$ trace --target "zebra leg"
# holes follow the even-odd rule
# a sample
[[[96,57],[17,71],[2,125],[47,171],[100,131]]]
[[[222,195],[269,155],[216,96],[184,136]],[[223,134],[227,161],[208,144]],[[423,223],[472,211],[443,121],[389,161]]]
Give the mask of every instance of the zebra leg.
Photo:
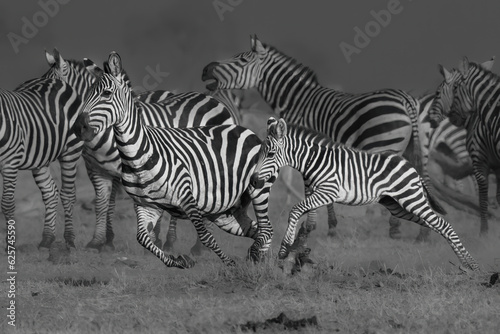
[[[337,220],[335,213],[334,207],[333,203],[327,205],[328,219],[328,236],[332,237],[336,236],[336,232]],[[310,232],[316,229],[317,219],[317,209],[313,209],[308,212],[308,217],[306,223],[306,229]],[[307,185],[305,188],[305,193],[306,197],[310,195],[311,191]]]
[[[174,247],[174,245],[177,239],[176,231],[177,227],[177,220],[176,218],[171,216],[170,218],[169,227],[168,232],[167,230],[166,240],[163,246],[163,250],[166,252],[172,252]]]
[[[271,187],[274,182],[267,182],[261,189],[255,190],[250,195],[256,218],[257,218],[257,230],[255,233],[254,223],[247,215],[247,208],[241,211],[241,216],[247,218],[247,223],[243,224],[242,219],[238,219],[244,227],[245,235],[251,237],[255,240],[249,250],[248,257],[254,261],[259,261],[265,256],[270,248],[273,235],[273,229],[269,217],[268,207],[270,191]]]
[[[197,232],[200,240],[203,245],[209,248],[222,260],[224,264],[229,265],[233,265],[236,263],[231,259],[221,250],[212,234],[207,230],[200,213],[196,206],[196,202],[190,191],[185,196],[183,203],[181,203],[180,207],[186,214],[194,225]]]
[[[168,267],[175,267],[183,269],[193,267],[195,263],[192,259],[184,255],[180,255],[176,258],[171,255],[167,255],[158,247],[154,243],[150,236],[154,229],[155,225],[161,217],[163,211],[154,208],[142,206],[135,204],[134,207],[138,221],[137,230],[137,239],[140,244],[151,252],[163,262]]]
[[[421,194],[413,198],[412,205],[406,207],[404,198],[398,202],[397,200],[387,196],[382,198],[379,202],[383,205],[391,212],[391,214],[399,218],[409,220],[431,229],[443,236],[450,245],[462,264],[467,268],[475,271],[479,270],[479,266],[473,257],[468,252],[462,244],[458,236],[450,224],[434,212],[423,192],[420,190]],[[416,202],[420,202],[420,205],[413,205]]]
[[[399,219],[391,215],[390,219],[389,220],[389,237],[392,239],[399,239],[401,238],[401,234],[400,227],[401,223]]]
[[[96,224],[94,234],[92,239],[86,246],[86,248],[93,248],[100,251],[106,243],[107,214],[113,185],[113,177],[99,172],[95,170],[86,163],[88,175],[94,187],[96,198],[95,202],[96,220]]]
[[[14,219],[15,207],[15,191],[17,179],[17,175],[18,171],[13,169],[2,169],[1,172],[3,179],[3,189],[2,200],[1,205],[3,213],[7,222]]]
[[[65,214],[65,223],[64,238],[68,246],[75,248],[74,239],[75,241],[75,234],[73,226],[73,211],[76,200],[76,194],[75,185],[77,169],[77,162],[81,153],[81,149],[76,152],[74,151],[69,154],[65,154],[60,157],[59,160],[61,168],[61,199]]]
[[[50,248],[50,246],[55,239],[55,227],[57,211],[57,207],[59,200],[59,193],[55,182],[50,174],[49,165],[44,167],[32,170],[35,181],[41,192],[43,201],[45,206],[45,219],[41,242],[38,247],[39,248],[43,247]]]
[[[478,186],[479,197],[480,213],[480,234],[483,235],[487,234],[488,230],[488,223],[487,219],[488,213],[488,174],[489,170],[486,164],[476,160],[477,159],[473,159],[473,167],[474,173]]]
[[[3,189],[1,205],[2,211],[4,215],[6,220],[6,224],[8,225],[9,221],[14,220],[15,206],[15,191],[18,171],[14,169],[6,169],[8,168],[0,170],[3,178]],[[6,233],[6,243],[5,250],[7,253],[9,243],[8,242],[8,233]]]
[[[194,255],[195,256],[200,256],[203,251],[208,250],[203,244],[199,238],[196,238],[195,244],[191,247],[190,254]],[[211,221],[207,219],[204,219],[204,222],[207,229],[211,234],[213,230],[213,225]]]
[[[500,169],[496,169],[495,172],[496,179],[497,183],[497,188],[496,199],[498,204],[500,204]]]
[[[334,207],[333,203],[327,205],[328,219],[328,234],[326,234],[330,237],[335,237],[337,234],[337,229],[336,231],[337,223],[337,219],[335,214]]]
[[[296,227],[297,223],[302,215],[310,210],[318,208],[325,205],[330,204],[334,202],[332,195],[328,190],[324,191],[320,188],[315,190],[311,195],[307,197],[302,201],[295,205],[290,212],[287,230],[285,235],[282,241],[278,256],[281,260],[287,257],[289,250],[288,248],[293,244],[294,240]]]
[[[112,222],[114,217],[114,213],[116,202],[116,194],[121,184],[121,181],[119,177],[114,177],[112,181],[112,185],[108,205],[106,215],[106,239],[104,247],[110,250],[114,250],[115,248],[113,242],[114,238],[114,234]]]

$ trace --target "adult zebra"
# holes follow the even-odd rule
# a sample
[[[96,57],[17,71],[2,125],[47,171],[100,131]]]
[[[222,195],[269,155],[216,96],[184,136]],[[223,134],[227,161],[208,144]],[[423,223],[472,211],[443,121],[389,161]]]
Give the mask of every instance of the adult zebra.
[[[203,69],[202,80],[211,81],[207,86],[208,90],[221,89],[242,89],[257,88],[261,95],[279,116],[290,122],[299,124],[327,135],[335,141],[356,148],[373,152],[392,151],[402,154],[406,152],[406,157],[422,172],[419,141],[417,101],[404,91],[387,89],[363,94],[351,94],[327,88],[319,84],[314,72],[271,46],[263,44],[255,35],[251,39],[251,51],[238,54],[232,59],[210,63]],[[337,223],[332,204],[328,208],[329,234],[333,234]],[[391,224],[390,235],[395,237],[399,235],[399,222],[391,216]],[[418,240],[425,239],[426,229],[421,229]],[[314,210],[308,220],[315,226]],[[412,141],[412,147],[408,146]]]
[[[464,126],[467,131],[466,147],[471,157],[474,174],[479,188],[480,221],[480,234],[485,235],[488,231],[488,175],[491,170],[495,173],[497,181],[497,200],[500,204],[500,108],[499,104],[500,98],[500,77],[490,71],[491,66],[469,62],[466,57],[459,69],[461,76],[455,80],[453,87],[453,102],[449,111],[443,108],[444,115],[448,114],[450,121],[456,126]]]
[[[293,244],[296,225],[301,216],[308,211],[334,202],[350,205],[361,205],[379,202],[398,218],[406,219],[427,227],[442,235],[448,242],[464,266],[469,269],[478,270],[479,266],[463,246],[451,225],[434,212],[440,210],[428,192],[422,179],[414,168],[403,158],[396,154],[391,154],[387,152],[378,154],[361,151],[336,143],[326,136],[301,126],[289,125],[282,119],[278,121],[271,117],[268,122],[268,135],[262,145],[255,173],[252,175],[251,184],[257,187],[271,179],[275,179],[281,167],[287,165],[300,171],[309,187],[306,198],[294,206],[290,212],[288,226],[279,251],[279,257],[284,258],[288,255],[289,247]]]
[[[55,229],[57,209],[59,198],[57,187],[50,173],[49,164],[58,159],[61,165],[62,187],[61,197],[66,216],[64,237],[68,246],[74,246],[74,233],[72,225],[72,213],[74,201],[74,170],[72,166],[75,155],[78,156],[81,150],[68,149],[71,133],[70,129],[76,120],[81,102],[77,93],[73,88],[58,79],[39,78],[25,82],[13,91],[0,89],[0,169],[3,179],[2,210],[7,221],[14,219],[15,207],[15,190],[18,170],[32,170],[35,181],[41,192],[45,208],[45,219],[40,247],[49,247],[55,239]]]
[[[134,201],[138,224],[137,238],[140,244],[152,252],[168,266],[187,268],[194,264],[190,257],[182,256],[176,258],[167,255],[151,241],[150,233],[164,210],[177,217],[189,218],[193,223],[203,244],[214,251],[225,264],[235,263],[223,253],[210,232],[206,230],[203,219],[208,218],[225,231],[237,235],[251,237],[255,240],[249,251],[250,258],[257,259],[269,248],[272,236],[272,229],[267,213],[268,186],[251,193],[247,191],[250,177],[253,172],[260,147],[260,140],[251,131],[236,125],[224,125],[193,128],[155,128],[144,125],[130,91],[123,80],[121,58],[113,51],[109,57],[110,74],[100,72],[100,77],[92,87],[84,103],[80,127],[80,134],[84,140],[90,140],[97,134],[111,128],[122,163],[121,168],[122,185]],[[257,224],[247,217],[245,212],[251,198],[256,210]]]
[[[202,125],[234,124],[236,121],[231,110],[215,98],[196,92],[191,92],[176,94],[166,91],[151,91],[137,94],[133,92],[134,100],[145,124],[157,127],[188,127]],[[90,142],[85,143],[83,156],[89,177],[95,189],[96,197],[95,205],[96,217],[96,227],[93,238],[86,246],[90,248],[102,249],[104,246],[114,248],[113,244],[114,234],[112,226],[112,221],[114,213],[116,191],[120,184],[120,179],[121,162],[111,129],[97,136]],[[46,52],[47,61],[51,67],[44,76],[57,78],[66,82],[76,89],[80,96],[85,97],[95,80],[94,69],[96,65],[88,60],[86,66],[82,61],[65,60],[56,49],[53,54]],[[166,250],[171,250],[176,239],[176,219],[172,218],[170,222],[167,236],[164,246]],[[120,74],[127,86],[131,87],[130,80],[124,71]],[[191,251],[196,253],[201,248],[198,241]],[[104,68],[108,69],[109,65],[105,63]],[[213,95],[220,98],[220,94]],[[158,229],[154,232],[159,233]]]

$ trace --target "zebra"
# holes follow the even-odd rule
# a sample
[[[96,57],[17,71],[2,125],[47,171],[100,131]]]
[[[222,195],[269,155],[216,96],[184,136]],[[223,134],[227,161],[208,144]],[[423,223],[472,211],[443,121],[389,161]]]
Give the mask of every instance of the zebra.
[[[287,165],[301,172],[307,185],[308,192],[305,199],[294,206],[290,212],[287,231],[282,241],[278,256],[282,259],[286,258],[294,239],[296,225],[301,216],[308,211],[334,202],[357,206],[377,202],[383,205],[396,217],[409,220],[433,230],[443,236],[448,242],[466,269],[478,270],[479,266],[464,247],[450,224],[435,213],[440,211],[434,200],[429,194],[421,177],[410,163],[398,154],[388,152],[380,153],[371,153],[351,148],[335,142],[325,135],[299,125],[287,125],[284,119],[275,120],[272,116],[268,121],[268,135],[262,144],[256,169],[251,179],[252,186],[259,187],[270,179],[275,179],[280,167]]]
[[[121,160],[121,181],[126,191],[133,199],[138,222],[137,239],[140,244],[153,253],[168,267],[188,268],[195,264],[189,257],[182,255],[176,258],[166,254],[153,243],[150,234],[164,210],[177,217],[189,218],[194,225],[203,244],[214,251],[226,265],[235,264],[219,247],[212,235],[205,227],[203,219],[210,219],[219,227],[230,233],[254,238],[254,242],[249,251],[249,257],[257,261],[268,250],[272,237],[272,228],[266,211],[270,184],[250,193],[247,189],[258,158],[261,142],[253,132],[237,125],[223,125],[192,128],[156,128],[145,125],[139,114],[130,89],[126,85],[121,75],[122,69],[121,58],[113,51],[108,58],[111,73],[95,72],[100,76],[89,92],[83,106],[79,135],[85,141],[91,140],[97,134],[111,128]],[[246,216],[246,208],[252,200],[257,218],[256,223]]]
[[[460,69],[461,77],[455,81],[453,92],[453,102],[448,115],[451,122],[458,126],[464,126],[467,131],[466,146],[472,160],[472,164],[479,191],[480,219],[480,235],[486,235],[488,231],[488,175],[491,170],[495,173],[497,182],[496,202],[500,203],[500,111],[499,103],[500,99],[500,77],[490,71],[492,67],[470,62],[465,58]]]
[[[73,205],[75,201],[74,192],[75,169],[72,167],[74,158],[82,151],[69,149],[71,138],[71,128],[76,120],[81,100],[74,89],[58,79],[38,78],[27,81],[12,91],[0,89],[0,171],[3,177],[2,211],[7,222],[14,219],[15,207],[15,192],[18,170],[31,170],[35,181],[42,194],[45,210],[45,218],[41,241],[38,247],[49,248],[56,237],[55,232],[56,219],[59,196],[56,184],[50,173],[49,164],[58,159],[61,165],[62,185],[61,198],[66,216],[64,236],[67,245],[74,247],[74,232],[72,222]]]
[[[208,82],[206,88],[210,90],[221,89],[243,89],[256,88],[274,111],[289,122],[300,124],[329,136],[334,140],[352,147],[373,152],[394,151],[400,154],[406,153],[411,161],[416,165],[418,170],[422,171],[419,141],[417,101],[405,91],[389,89],[362,94],[351,94],[327,88],[319,84],[315,72],[271,46],[263,44],[256,36],[251,36],[251,51],[238,54],[232,59],[209,63],[203,70],[202,79]],[[337,222],[332,205],[328,205],[329,235],[334,235]],[[399,236],[399,222],[391,216],[390,236],[395,238]],[[313,210],[309,215],[310,222],[315,225],[315,214]],[[418,240],[425,239],[426,229],[421,229]]]
[[[227,103],[226,97],[219,93],[213,94],[215,98],[200,93],[194,92],[175,94],[168,91],[151,91],[140,93],[132,92],[136,104],[145,123],[152,126],[169,127],[183,127],[199,125],[234,124],[235,120],[234,111],[228,110],[225,105],[218,102],[217,97]],[[112,227],[112,220],[114,212],[116,192],[120,184],[120,176],[121,162],[110,128],[105,133],[98,135],[93,141],[85,143],[84,147],[83,156],[89,177],[95,189],[96,197],[96,228],[92,240],[87,244],[87,248],[95,248],[100,250],[104,247],[114,249],[113,243],[114,235]],[[46,52],[46,57],[50,67],[45,76],[58,78],[72,85],[83,98],[86,94],[95,80],[94,69],[95,63],[87,59],[87,66],[83,61],[65,60],[55,48],[53,54]],[[176,218],[171,218],[166,240],[163,249],[170,251],[176,239]],[[130,80],[124,70],[121,74],[127,86],[131,88]],[[191,251],[195,254],[200,251],[200,244],[198,241]],[[105,61],[104,68],[108,71],[109,66]],[[159,234],[159,223],[155,232]]]

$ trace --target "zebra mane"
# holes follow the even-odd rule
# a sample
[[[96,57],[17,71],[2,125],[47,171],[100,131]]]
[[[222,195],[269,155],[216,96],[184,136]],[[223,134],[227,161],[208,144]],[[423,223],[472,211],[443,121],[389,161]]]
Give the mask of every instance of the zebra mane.
[[[486,79],[495,81],[496,83],[500,82],[500,76],[497,74],[491,71],[484,68],[479,64],[474,62],[469,62],[469,66],[476,70],[485,75]]]
[[[87,70],[83,60],[68,59],[70,60],[66,60],[74,69],[84,76],[91,76],[91,75]],[[123,76],[123,78],[127,85],[132,91],[133,96],[136,96],[135,92],[133,92],[130,79],[127,73],[123,68],[121,73]],[[106,73],[110,73],[108,63],[106,60],[103,64],[103,68],[105,72]]]
[[[307,78],[310,82],[315,84],[319,84],[316,73],[309,67],[299,62],[294,58],[287,55],[279,50],[273,46],[263,43],[263,46],[267,49],[271,56],[276,55],[277,55],[281,58],[285,58],[285,59],[290,61],[290,65],[288,66],[294,66],[297,68],[299,68],[304,71],[303,78]]]
[[[287,124],[288,131],[288,135],[292,138],[303,138],[308,137],[312,144],[317,144],[328,148],[331,147],[343,146],[343,145],[334,141],[328,136],[320,132],[318,132],[310,128],[294,123]]]

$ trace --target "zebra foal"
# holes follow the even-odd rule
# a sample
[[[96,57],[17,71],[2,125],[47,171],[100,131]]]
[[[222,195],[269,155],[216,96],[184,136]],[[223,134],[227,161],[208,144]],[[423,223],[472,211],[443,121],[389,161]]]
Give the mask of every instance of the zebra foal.
[[[422,162],[418,126],[417,100],[403,90],[387,89],[360,94],[352,94],[328,88],[320,84],[315,73],[310,69],[272,46],[263,43],[255,36],[251,36],[251,51],[238,54],[232,58],[210,63],[203,69],[202,80],[207,81],[207,89],[245,89],[256,88],[266,101],[277,114],[288,122],[299,124],[324,134],[336,141],[355,148],[373,152],[394,151],[401,155],[405,154],[421,171]],[[334,235],[337,222],[333,206],[328,204],[328,215],[329,235]],[[391,216],[389,236],[396,238],[399,236],[399,222]],[[417,240],[426,240],[428,230],[422,228]],[[316,220],[315,211],[311,211],[308,218],[314,225]]]
[[[340,203],[348,205],[363,205],[377,202],[383,205],[396,217],[409,220],[429,228],[442,235],[448,242],[463,265],[470,270],[478,270],[479,266],[464,247],[450,224],[435,213],[435,202],[429,195],[419,174],[405,159],[396,154],[382,153],[370,153],[353,149],[336,143],[326,136],[300,126],[288,125],[283,119],[277,120],[271,117],[268,122],[268,134],[261,147],[256,171],[252,176],[251,184],[259,188],[263,183],[275,179],[280,167],[287,165],[301,172],[308,190],[305,199],[294,206],[289,215],[288,227],[279,251],[279,257],[284,258],[288,255],[289,247],[293,244],[296,226],[301,216],[310,210],[333,203]]]

